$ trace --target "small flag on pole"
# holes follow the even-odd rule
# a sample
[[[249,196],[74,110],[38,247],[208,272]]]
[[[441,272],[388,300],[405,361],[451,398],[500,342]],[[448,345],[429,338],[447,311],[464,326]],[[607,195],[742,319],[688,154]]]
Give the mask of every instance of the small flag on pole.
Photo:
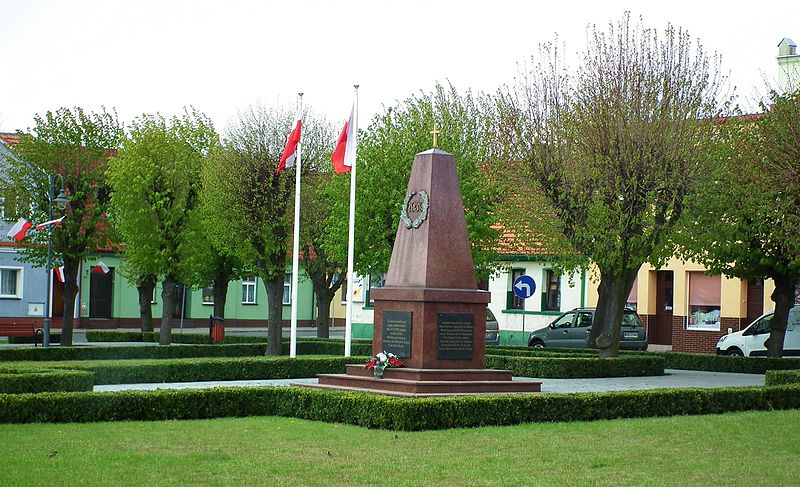
[[[66,216],[62,216],[61,218],[50,220],[37,225],[36,229],[40,231],[48,226],[60,226],[65,217]]]
[[[92,271],[99,272],[103,274],[107,274],[110,270],[108,266],[101,261],[99,261],[96,265],[92,267]]]
[[[59,282],[63,283],[65,282],[64,267],[62,266],[54,270],[54,272]]]
[[[297,153],[297,147],[301,138],[302,114],[299,114],[293,129],[289,135],[287,142],[279,162],[276,174],[279,174],[282,169],[289,168],[294,166]]]
[[[31,222],[24,218],[20,218],[12,227],[7,234],[8,237],[13,239],[17,241],[21,241],[25,236],[27,232],[32,226]]]
[[[349,119],[345,124],[331,157],[335,172],[339,174],[350,171],[355,162],[355,138],[353,134],[354,127],[353,121],[355,110],[355,104],[354,102]]]

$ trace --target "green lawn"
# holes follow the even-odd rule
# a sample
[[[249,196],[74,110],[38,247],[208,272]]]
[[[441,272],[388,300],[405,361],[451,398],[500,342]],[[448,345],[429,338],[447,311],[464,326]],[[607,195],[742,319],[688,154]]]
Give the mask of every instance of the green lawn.
[[[561,487],[576,485],[714,485],[773,486],[798,485],[800,457],[800,411],[753,412],[722,415],[547,424],[406,433],[365,429],[351,426],[274,417],[240,418],[194,421],[0,425],[0,485],[71,486],[83,485],[180,486],[207,485],[380,485],[388,487],[426,485],[555,485]]]

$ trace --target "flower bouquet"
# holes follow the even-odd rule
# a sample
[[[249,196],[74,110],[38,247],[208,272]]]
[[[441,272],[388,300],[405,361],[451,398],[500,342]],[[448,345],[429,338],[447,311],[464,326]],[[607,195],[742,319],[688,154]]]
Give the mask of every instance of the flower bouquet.
[[[384,369],[388,367],[403,367],[404,363],[398,359],[396,355],[384,351],[377,354],[363,365],[368,369],[373,370],[373,376],[379,379],[383,378]]]

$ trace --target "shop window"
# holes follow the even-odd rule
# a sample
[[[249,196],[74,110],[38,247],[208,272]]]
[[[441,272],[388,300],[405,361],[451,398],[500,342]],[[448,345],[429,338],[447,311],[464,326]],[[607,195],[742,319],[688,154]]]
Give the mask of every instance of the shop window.
[[[374,307],[374,298],[372,295],[371,291],[376,288],[381,288],[385,285],[386,275],[385,273],[379,273],[377,274],[370,275],[369,282],[369,286],[367,295],[368,297],[368,304],[370,307]]]
[[[687,329],[720,330],[721,279],[719,275],[713,276],[708,276],[701,272],[689,272],[689,304]]]

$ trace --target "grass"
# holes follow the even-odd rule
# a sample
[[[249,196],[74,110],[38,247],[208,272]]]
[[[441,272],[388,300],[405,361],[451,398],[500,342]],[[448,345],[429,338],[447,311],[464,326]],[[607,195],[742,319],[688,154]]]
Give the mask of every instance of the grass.
[[[91,485],[172,486],[195,485],[478,485],[638,485],[729,485],[766,486],[797,485],[796,465],[800,462],[800,410],[704,416],[545,424],[408,433],[364,429],[352,426],[272,417],[236,418],[196,421],[0,425],[0,483],[4,485],[39,485],[58,486]]]

